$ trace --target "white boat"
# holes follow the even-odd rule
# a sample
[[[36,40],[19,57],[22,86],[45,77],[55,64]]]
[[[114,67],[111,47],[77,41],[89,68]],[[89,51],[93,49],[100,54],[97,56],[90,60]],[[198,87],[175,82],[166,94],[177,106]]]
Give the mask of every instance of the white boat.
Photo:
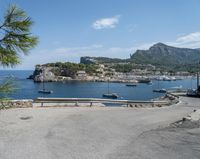
[[[181,85],[179,86],[171,87],[171,89],[180,89],[184,87]]]

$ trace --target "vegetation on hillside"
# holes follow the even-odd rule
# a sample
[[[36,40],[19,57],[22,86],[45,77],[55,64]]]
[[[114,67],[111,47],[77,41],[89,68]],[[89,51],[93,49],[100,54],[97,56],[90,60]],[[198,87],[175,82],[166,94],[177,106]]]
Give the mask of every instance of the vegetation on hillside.
[[[97,73],[96,70],[98,68],[97,65],[93,64],[80,64],[68,62],[63,62],[65,63],[59,62],[55,62],[57,63],[48,63],[41,66],[52,67],[52,69],[53,73],[57,76],[68,76],[72,77],[73,76],[78,72],[76,71],[84,71],[88,74],[91,75],[95,73]]]

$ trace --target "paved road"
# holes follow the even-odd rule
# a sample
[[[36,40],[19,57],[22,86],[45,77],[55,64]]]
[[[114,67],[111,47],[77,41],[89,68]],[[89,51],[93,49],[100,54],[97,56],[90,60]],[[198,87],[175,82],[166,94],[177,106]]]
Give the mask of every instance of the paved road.
[[[0,111],[0,159],[162,159],[174,159],[178,158],[185,159],[200,159],[200,128],[189,129],[171,128],[167,127],[169,124],[178,120],[190,113],[195,109],[200,107],[200,99],[194,99],[182,98],[182,101],[179,105],[162,108],[107,108],[109,107],[101,108],[42,108],[14,109]]]

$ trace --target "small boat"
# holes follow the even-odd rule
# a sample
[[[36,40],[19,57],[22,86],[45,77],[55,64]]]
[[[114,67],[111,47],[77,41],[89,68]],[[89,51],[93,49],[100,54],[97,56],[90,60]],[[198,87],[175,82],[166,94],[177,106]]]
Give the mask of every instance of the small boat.
[[[108,92],[103,94],[102,96],[106,98],[117,99],[119,96],[115,93],[110,93],[109,80],[108,81],[108,86],[107,84],[108,88]]]
[[[126,84],[126,86],[131,87],[136,87],[138,85],[136,84]]]
[[[108,98],[117,99],[118,97],[119,96],[115,93],[106,93],[108,94],[103,94],[103,97]]]
[[[43,70],[42,83],[42,89],[37,92],[39,93],[48,94],[52,94],[53,92],[54,91],[45,89],[44,78],[44,70]]]
[[[151,83],[151,80],[147,78],[145,79],[138,79],[138,83],[147,83],[147,84]]]
[[[168,91],[165,89],[154,89],[153,92],[162,93],[166,93]]]
[[[182,89],[184,87],[181,85],[179,86],[171,87],[171,89]]]
[[[47,94],[52,94],[54,92],[50,90],[41,89],[43,90],[40,90],[37,92]]]

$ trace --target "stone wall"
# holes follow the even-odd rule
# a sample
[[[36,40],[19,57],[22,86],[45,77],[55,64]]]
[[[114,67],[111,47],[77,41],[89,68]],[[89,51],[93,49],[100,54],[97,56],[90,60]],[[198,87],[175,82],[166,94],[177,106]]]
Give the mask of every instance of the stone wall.
[[[5,101],[0,103],[0,108],[6,108],[4,109],[9,108],[26,108],[33,107],[33,100],[8,100],[10,101]]]

